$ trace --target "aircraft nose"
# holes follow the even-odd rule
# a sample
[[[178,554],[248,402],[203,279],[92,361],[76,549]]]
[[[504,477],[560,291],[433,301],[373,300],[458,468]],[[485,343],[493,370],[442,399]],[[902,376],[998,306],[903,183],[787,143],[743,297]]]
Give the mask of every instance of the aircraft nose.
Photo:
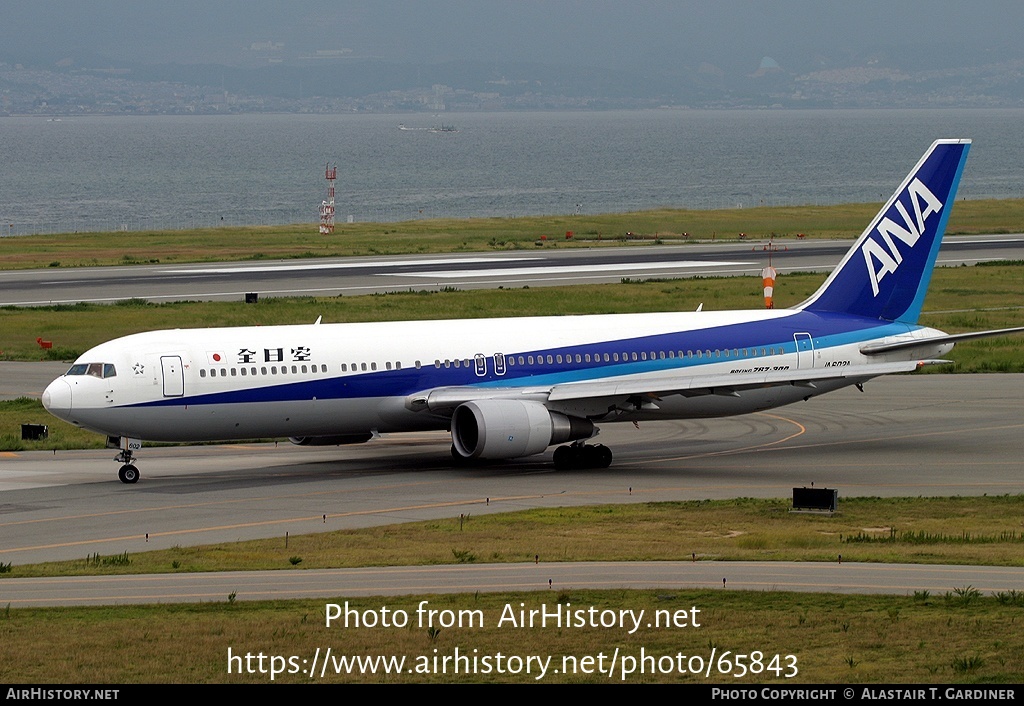
[[[72,390],[69,384],[63,378],[59,378],[50,383],[44,391],[41,398],[41,402],[48,412],[59,418],[64,418],[70,414],[72,407]]]

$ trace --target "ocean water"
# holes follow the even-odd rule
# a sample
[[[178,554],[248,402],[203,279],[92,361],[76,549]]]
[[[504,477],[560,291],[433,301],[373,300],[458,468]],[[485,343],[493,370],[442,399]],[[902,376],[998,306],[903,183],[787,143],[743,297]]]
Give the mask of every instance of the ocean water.
[[[1024,110],[926,110],[722,111],[657,110],[647,111],[368,115],[133,116],[0,119],[0,234],[9,234],[317,222],[317,208],[326,195],[325,163],[337,164],[337,220],[388,222],[422,218],[620,212],[661,207],[714,208],[882,201],[892,192],[931,142],[940,137],[969,137],[975,141],[960,190],[960,198],[1024,197]],[[402,122],[408,127],[455,126],[457,133],[398,129]]]

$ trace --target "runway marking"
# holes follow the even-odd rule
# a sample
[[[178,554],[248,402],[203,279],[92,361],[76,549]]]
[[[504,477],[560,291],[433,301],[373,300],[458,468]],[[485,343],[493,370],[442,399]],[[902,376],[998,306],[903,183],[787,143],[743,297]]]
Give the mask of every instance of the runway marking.
[[[1001,431],[1017,429],[1024,429],[1024,424],[1011,424],[999,426],[972,428],[967,429],[959,428],[952,429],[948,428],[934,431],[892,435],[879,436],[861,439],[849,439],[789,446],[785,450],[816,448],[843,445],[871,443],[876,443],[880,441],[888,441],[970,433],[981,431]]]
[[[747,452],[766,449],[783,443],[806,433],[807,429],[804,425],[792,419],[773,414],[761,412],[751,416],[757,416],[768,417],[792,424],[798,428],[796,432],[777,440],[735,449],[727,449],[718,451],[698,453],[675,457],[668,457],[646,460],[639,460],[616,465],[617,468],[630,465],[645,465],[651,463],[660,463],[713,457]]]
[[[491,269],[460,271],[451,270],[403,273],[382,273],[377,276],[403,276],[425,278],[447,278],[464,277],[471,278],[496,277],[517,275],[604,272],[623,273],[640,271],[705,267],[746,266],[753,266],[757,263],[745,262],[713,261],[668,261],[645,263],[618,263],[570,266],[558,265],[532,267]]]
[[[1023,238],[1019,236],[1010,236],[1012,237],[1000,238],[974,238],[950,239],[951,244],[980,244],[1016,242],[1020,242]]]
[[[366,260],[354,262],[314,263],[302,264],[273,264],[250,266],[209,268],[158,270],[162,274],[222,274],[276,272],[342,269],[394,267],[425,265],[431,266],[504,262],[517,262],[544,259],[538,256],[519,256],[517,257],[480,257],[392,260],[388,259]]]
[[[885,441],[920,438],[945,435],[971,433],[979,431],[1001,431],[1017,429],[1024,429],[1024,424],[1015,424],[999,426],[964,429],[946,429],[929,432],[921,432],[909,434],[879,436],[862,439],[851,439],[794,445],[778,448],[779,445],[806,433],[806,427],[796,420],[768,413],[758,413],[753,416],[766,416],[788,422],[798,427],[798,431],[783,438],[773,441],[741,448],[691,454],[682,456],[647,459],[640,459],[616,465],[617,468],[633,465],[646,465],[746,453],[753,451],[784,451],[854,444],[873,443]],[[1005,465],[1009,462],[999,462],[995,464],[976,463],[971,465]],[[895,465],[890,462],[886,466]],[[865,466],[862,462],[859,466]],[[816,467],[822,467],[818,463]]]
[[[96,286],[96,280],[92,279],[85,278],[77,280],[71,279],[58,279],[46,281],[41,281],[39,284],[43,286],[78,285],[85,285]],[[203,279],[204,277],[192,277],[183,275],[174,277],[161,277],[161,280],[182,280],[189,282],[195,279]],[[211,275],[205,277],[213,277]]]

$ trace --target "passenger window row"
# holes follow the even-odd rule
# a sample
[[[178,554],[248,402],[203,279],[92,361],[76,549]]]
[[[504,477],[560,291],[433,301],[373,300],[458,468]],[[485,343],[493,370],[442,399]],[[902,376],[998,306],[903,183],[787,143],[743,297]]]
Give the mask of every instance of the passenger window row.
[[[671,359],[699,360],[708,359],[730,359],[780,355],[785,351],[780,347],[761,348],[648,351],[628,351],[608,353],[575,353],[536,355],[516,355],[502,356],[502,362],[509,367],[520,365],[547,365],[594,363],[613,363]],[[213,368],[200,370],[200,377],[257,376],[320,373],[328,372],[328,365],[303,365],[288,366]],[[402,363],[387,361],[381,366],[377,362],[343,363],[339,366],[341,372],[373,372],[381,369],[389,371],[402,369]],[[474,359],[435,359],[434,368],[479,368],[479,363]],[[414,365],[417,370],[422,368],[422,362],[418,359]],[[67,374],[87,374],[83,372],[72,372]]]
[[[745,358],[761,356],[780,355],[784,352],[783,348],[767,347],[763,348],[685,350],[624,352],[602,353],[527,355],[512,355],[504,356],[504,363],[510,367],[516,365],[591,363],[612,363],[672,359],[700,359]],[[447,360],[434,360],[434,368],[469,367],[473,366],[473,361],[468,359]]]
[[[268,366],[233,367],[229,368],[225,367],[205,369],[207,368],[200,368],[200,378],[213,377],[220,377],[284,375],[293,374],[326,373],[328,369],[327,365],[313,365],[309,366],[304,365],[279,366]]]

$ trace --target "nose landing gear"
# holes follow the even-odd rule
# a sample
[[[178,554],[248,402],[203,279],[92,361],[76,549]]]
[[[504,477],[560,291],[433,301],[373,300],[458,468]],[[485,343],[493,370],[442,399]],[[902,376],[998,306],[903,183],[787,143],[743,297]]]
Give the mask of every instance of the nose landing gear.
[[[122,451],[113,459],[123,464],[118,471],[118,476],[121,482],[127,484],[135,484],[139,479],[140,475],[136,466],[132,463],[134,456],[131,450],[127,449]]]

